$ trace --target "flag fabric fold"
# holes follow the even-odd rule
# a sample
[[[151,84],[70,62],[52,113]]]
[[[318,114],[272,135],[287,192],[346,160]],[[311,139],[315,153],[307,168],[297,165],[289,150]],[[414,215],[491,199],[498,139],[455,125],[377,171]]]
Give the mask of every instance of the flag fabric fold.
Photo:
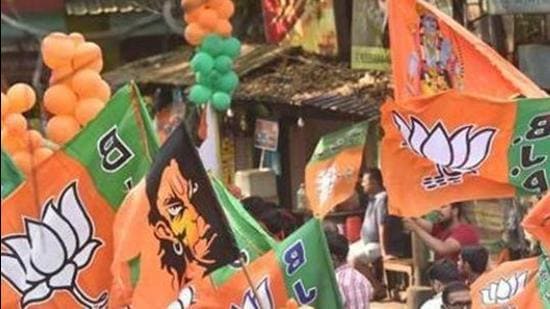
[[[226,218],[213,190],[196,149],[186,129],[185,124],[181,123],[172,133],[159,151],[145,180],[128,195],[116,217],[113,229],[115,244],[114,260],[111,269],[114,274],[112,307],[132,304],[132,308],[166,308],[177,296],[180,289],[192,280],[197,280],[238,259],[239,252]],[[139,276],[136,283],[132,284],[129,263],[139,258]]]
[[[20,185],[18,189],[2,201],[1,218],[2,252],[1,257],[2,291],[1,308],[25,308],[38,305],[42,308],[102,307],[107,305],[112,277],[108,269],[113,257],[112,223],[117,208],[131,186],[143,177],[151,164],[157,145],[149,118],[135,86],[126,86],[120,89],[102,111],[78,135],[36,168],[34,173]]]
[[[306,167],[305,176],[305,188],[310,208],[316,216],[322,217],[332,210],[335,206],[351,197],[355,190],[359,175],[368,126],[368,122],[361,122],[322,137],[319,141]]]
[[[1,149],[1,167],[0,171],[1,189],[1,198],[3,199],[16,189],[19,185],[23,182],[24,178],[23,174],[15,165],[8,154]]]
[[[511,99],[521,95],[527,97],[535,98],[548,96],[539,87],[484,42],[434,6],[422,0],[389,0],[388,6],[392,69],[395,88],[395,99],[400,100],[421,95],[428,95],[451,89],[504,99]]]
[[[550,99],[523,99],[515,101],[495,100],[452,91],[401,101],[388,101],[382,107],[382,125],[385,133],[382,143],[382,169],[389,198],[389,212],[403,216],[419,216],[451,202],[490,198],[509,197],[518,194],[542,194],[548,190],[550,171],[550,159],[547,155],[550,151]]]

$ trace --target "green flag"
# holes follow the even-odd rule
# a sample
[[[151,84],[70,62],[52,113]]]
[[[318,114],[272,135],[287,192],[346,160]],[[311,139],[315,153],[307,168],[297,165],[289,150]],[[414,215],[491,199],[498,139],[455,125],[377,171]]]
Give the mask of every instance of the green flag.
[[[541,298],[545,308],[550,308],[550,257],[546,251],[541,255],[540,260],[540,265],[538,277],[538,286]]]
[[[12,192],[23,182],[24,178],[23,174],[19,170],[12,161],[8,154],[3,151],[2,149],[1,154],[1,197],[2,199],[8,195]]]
[[[234,197],[224,186],[219,180],[212,178],[212,182],[214,190],[227,218],[240,250],[242,258],[247,265],[273,248],[276,242],[243,207],[239,200]],[[241,268],[237,264],[231,265],[218,269],[212,275],[214,282],[218,285],[222,284]]]
[[[284,274],[286,287],[290,295],[301,304],[306,304],[316,308],[341,308],[342,306],[338,286],[336,282],[334,269],[330,256],[326,239],[320,220],[316,219],[312,219],[274,248]]]

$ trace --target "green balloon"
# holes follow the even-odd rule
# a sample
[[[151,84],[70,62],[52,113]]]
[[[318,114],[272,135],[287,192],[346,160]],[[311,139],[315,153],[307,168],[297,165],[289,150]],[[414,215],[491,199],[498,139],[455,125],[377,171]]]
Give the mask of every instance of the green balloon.
[[[240,41],[234,37],[231,37],[224,40],[223,41],[223,54],[228,56],[234,59],[240,55],[241,45]]]
[[[226,73],[228,72],[232,69],[233,63],[232,59],[227,56],[223,55],[215,58],[214,65],[214,69],[222,73]]]
[[[222,92],[215,92],[213,96],[212,97],[212,106],[218,111],[223,111],[227,110],[230,106],[231,102],[231,97],[229,94]]]
[[[219,78],[219,79],[215,85],[215,88],[220,91],[224,92],[229,93],[233,92],[238,85],[239,81],[237,74],[233,71],[230,71]]]
[[[211,35],[206,36],[203,40],[200,47],[201,51],[207,53],[213,57],[215,57],[221,54],[223,50],[223,40],[220,36],[215,34],[211,34]]]
[[[204,52],[200,52],[196,54],[195,54],[190,63],[190,64],[194,72],[208,73],[214,66],[214,59],[208,54]]]
[[[202,73],[198,72],[200,73],[196,73],[196,80],[198,84],[205,86],[210,88],[212,85],[210,78],[210,74],[208,73],[206,74]]]
[[[188,97],[190,101],[198,105],[205,104],[210,98],[212,94],[212,91],[208,87],[201,85],[195,85],[193,86],[192,86]]]

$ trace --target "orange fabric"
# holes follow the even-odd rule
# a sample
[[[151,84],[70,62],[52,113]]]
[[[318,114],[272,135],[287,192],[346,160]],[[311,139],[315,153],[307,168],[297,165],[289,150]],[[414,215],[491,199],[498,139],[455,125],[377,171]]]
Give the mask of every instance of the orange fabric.
[[[472,305],[473,308],[503,308],[504,305],[513,305],[517,308],[542,309],[543,306],[537,284],[539,263],[539,258],[533,258],[504,263],[490,272],[485,274],[479,278],[471,285]]]
[[[114,219],[114,212],[108,203],[101,197],[87,172],[79,163],[62,152],[56,152],[47,162],[36,169],[35,181],[27,180],[18,190],[2,201],[1,212],[1,232],[3,238],[17,234],[28,234],[23,218],[28,218],[42,223],[41,215],[48,200],[52,199],[57,204],[61,193],[66,186],[76,180],[76,191],[83,207],[92,221],[93,231],[91,237],[99,240],[103,243],[99,247],[91,256],[91,263],[76,272],[76,281],[81,290],[89,296],[94,298],[108,291],[112,276],[106,269],[112,260],[112,223]],[[53,290],[52,296],[40,303],[31,304],[28,308],[78,308],[83,306],[75,300],[74,295],[62,289]],[[1,296],[1,308],[20,308],[19,302],[21,297],[6,280],[1,280]],[[4,245],[1,250],[4,254]]]
[[[508,147],[513,133],[516,114],[516,105],[512,102],[493,101],[449,91],[438,95],[399,102],[386,102],[382,107],[382,124],[385,134],[382,143],[381,160],[382,170],[389,198],[389,207],[390,213],[402,216],[420,216],[451,202],[488,198],[509,197],[515,195],[515,189],[508,183]],[[462,129],[468,132],[468,151],[465,157],[469,160],[475,156],[471,149],[486,149],[472,142],[476,134],[489,129],[495,131],[489,143],[482,144],[489,151],[481,151],[487,155],[475,169],[475,173],[466,173],[456,177],[442,177],[435,164],[423,153],[416,153],[410,144],[417,145],[427,153],[428,148],[439,155],[451,152],[451,160],[458,160],[460,147],[451,144],[460,140],[451,137]],[[397,125],[400,118],[403,127],[409,126],[410,132],[415,132],[409,142]],[[443,127],[446,135],[446,140],[437,139],[437,130],[438,126]],[[428,130],[429,134],[421,134],[422,130]],[[445,185],[437,184],[443,180]],[[469,130],[464,126],[472,126]],[[435,184],[437,188],[429,188]]]
[[[250,286],[243,271],[239,271],[231,279],[219,287],[213,287],[209,279],[205,279],[189,284],[195,291],[196,303],[189,308],[193,309],[230,308],[232,304],[236,305],[240,308],[247,308],[252,304],[250,303],[245,307],[246,297],[246,293]],[[288,299],[284,278],[280,267],[274,252],[270,251],[247,266],[247,271],[256,288],[256,292],[260,299],[268,299],[266,291],[269,291],[271,299],[273,304],[272,308],[279,308],[284,306]],[[268,277],[267,284],[268,290],[261,283]]]
[[[357,181],[361,164],[363,149],[362,145],[359,147],[355,147],[347,149],[328,159],[309,163],[306,167],[305,176],[306,194],[309,201],[309,205],[314,214],[318,216],[323,217],[340,203],[346,201],[349,197],[353,195]],[[322,187],[326,189],[329,195],[323,199],[323,194],[317,191]],[[320,184],[322,178],[323,185]]]
[[[147,308],[166,308],[177,296],[180,286],[168,272],[161,268],[160,260],[158,256],[158,242],[147,220],[148,209],[149,205],[145,190],[145,180],[142,180],[127,196],[117,213],[113,226],[114,236],[114,257],[111,269],[114,277],[110,307],[115,308],[122,308],[130,303],[134,309]],[[133,289],[129,274],[128,262],[139,255],[140,261],[140,277],[137,285]]]
[[[538,202],[534,208],[529,212],[528,216],[524,218],[522,224],[525,229],[536,237],[546,249],[550,249],[550,193],[547,193],[542,200]]]
[[[388,4],[392,67],[395,89],[395,98],[400,100],[420,95],[434,94],[444,90],[453,89],[500,98],[511,98],[521,94],[527,97],[543,97],[548,96],[528,78],[490,47],[451,18],[433,6],[421,0],[390,0]]]

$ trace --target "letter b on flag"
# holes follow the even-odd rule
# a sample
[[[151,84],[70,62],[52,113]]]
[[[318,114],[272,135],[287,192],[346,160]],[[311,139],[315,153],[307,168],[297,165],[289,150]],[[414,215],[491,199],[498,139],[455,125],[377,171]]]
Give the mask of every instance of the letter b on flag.
[[[114,173],[127,164],[134,155],[130,148],[123,141],[118,134],[117,130],[117,126],[113,126],[107,133],[100,137],[97,145],[98,151],[101,158],[101,166],[103,170],[109,173]]]

